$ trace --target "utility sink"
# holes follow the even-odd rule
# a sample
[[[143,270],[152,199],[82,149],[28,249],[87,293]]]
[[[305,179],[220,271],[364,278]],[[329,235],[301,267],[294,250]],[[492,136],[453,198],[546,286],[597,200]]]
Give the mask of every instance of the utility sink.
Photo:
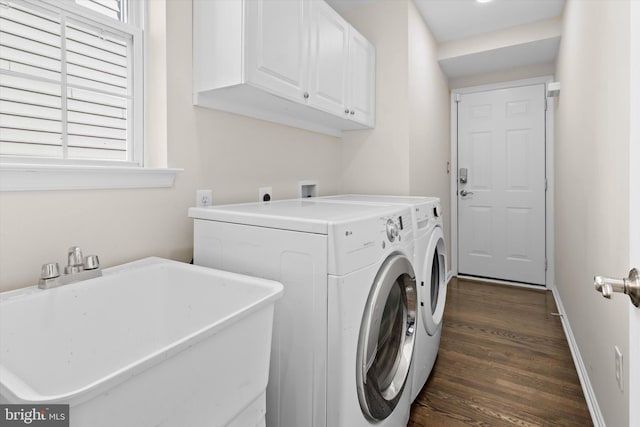
[[[265,391],[267,385],[274,302],[281,297],[283,287],[280,283],[157,258],[145,259],[104,270],[104,276],[47,290],[31,287],[0,294],[0,403],[41,404],[69,404],[71,427],[132,426],[249,426],[264,425]]]

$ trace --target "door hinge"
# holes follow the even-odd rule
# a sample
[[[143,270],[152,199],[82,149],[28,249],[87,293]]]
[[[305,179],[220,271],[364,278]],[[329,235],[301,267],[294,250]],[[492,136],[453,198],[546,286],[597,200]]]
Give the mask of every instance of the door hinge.
[[[549,110],[548,109],[548,98],[545,97],[545,111]]]
[[[546,177],[545,179],[544,187],[545,193],[548,189],[548,181]]]
[[[548,261],[549,260],[545,259],[545,273],[548,269]]]
[[[454,96],[454,100],[456,103],[460,103],[461,101],[461,94],[457,93]]]

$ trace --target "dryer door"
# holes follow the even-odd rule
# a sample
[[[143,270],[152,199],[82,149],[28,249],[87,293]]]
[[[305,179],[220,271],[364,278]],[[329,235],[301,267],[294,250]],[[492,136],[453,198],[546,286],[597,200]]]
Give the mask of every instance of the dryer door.
[[[376,421],[383,420],[391,414],[401,398],[407,379],[414,349],[416,309],[416,287],[414,271],[408,259],[401,254],[393,254],[384,262],[377,275],[370,292],[360,330],[357,357],[357,382],[359,402],[364,415],[369,419]]]
[[[422,313],[423,324],[429,335],[433,335],[437,332],[441,325],[445,305],[446,295],[446,257],[444,237],[441,227],[435,227],[427,248],[427,252],[422,273],[422,277],[429,283],[429,287],[420,297],[420,305]]]

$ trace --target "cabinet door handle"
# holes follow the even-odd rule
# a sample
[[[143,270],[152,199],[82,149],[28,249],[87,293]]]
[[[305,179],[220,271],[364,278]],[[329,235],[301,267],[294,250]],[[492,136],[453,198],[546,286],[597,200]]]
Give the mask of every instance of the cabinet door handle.
[[[309,97],[309,93],[307,92],[306,91],[303,95],[304,99],[308,99]]]
[[[347,108],[344,110],[345,114],[349,114],[349,111],[351,111]]]
[[[355,115],[355,111],[353,110],[351,110],[350,113],[350,115]]]

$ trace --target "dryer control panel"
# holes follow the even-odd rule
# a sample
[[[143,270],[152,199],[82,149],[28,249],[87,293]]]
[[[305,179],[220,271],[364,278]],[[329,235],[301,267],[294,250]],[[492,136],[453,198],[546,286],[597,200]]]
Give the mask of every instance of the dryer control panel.
[[[418,229],[422,229],[428,226],[431,219],[441,217],[441,207],[439,203],[429,203],[427,204],[417,205],[413,208],[415,213],[416,227]]]

